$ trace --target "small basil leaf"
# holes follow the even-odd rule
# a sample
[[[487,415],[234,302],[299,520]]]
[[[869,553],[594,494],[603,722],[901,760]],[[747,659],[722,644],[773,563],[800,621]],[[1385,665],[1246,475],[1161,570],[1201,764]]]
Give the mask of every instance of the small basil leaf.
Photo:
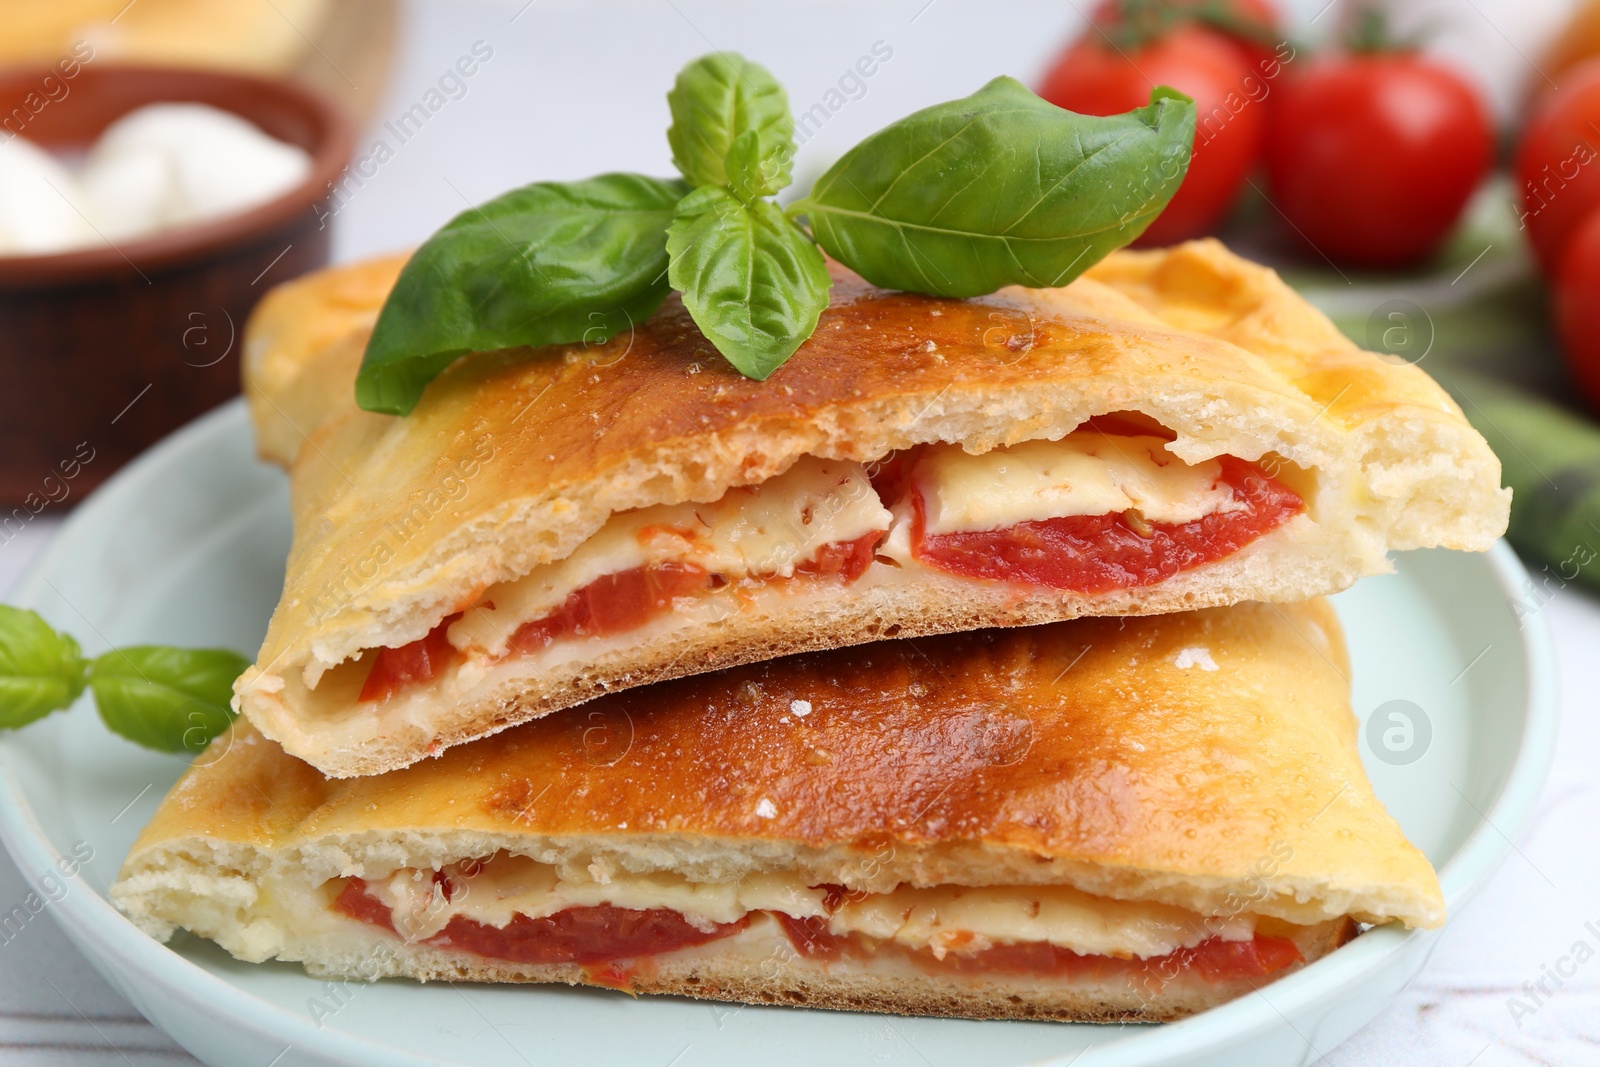
[[[808,215],[813,235],[827,252],[878,286],[952,297],[976,297],[1011,283],[1038,288],[1064,285],[1110,252],[1138,237],[1170,200],[1185,176],[1195,131],[1195,107],[1188,97],[1164,87],[1153,92],[1150,105],[1122,115],[1091,117],[1066,111],[1040,99],[1013,78],[1000,76],[969,97],[921,110],[875,133],[847,152],[816,184],[809,197],[789,207],[790,215]]]
[[[724,187],[706,186],[683,199],[668,235],[671,281],[698,327],[728,361],[746,377],[764,380],[810,336],[828,302],[830,279],[824,258],[813,242],[770,201],[743,202]]]
[[[77,642],[70,636],[57,632],[35,612],[0,604],[0,728],[17,728],[71,705],[84,689],[86,664]]]
[[[233,682],[250,662],[231,650],[140,646],[112,650],[95,659],[89,669],[89,683],[102,719],[110,730],[140,745],[165,752],[199,752],[232,722],[234,715],[230,707]]]
[[[667,98],[673,121],[667,133],[675,166],[695,186],[728,184],[726,161],[735,139],[746,132],[754,132],[760,148],[753,153],[757,159],[778,159],[784,147],[792,151],[794,124],[785,91],[769,71],[735,53],[716,53],[699,58],[683,68]],[[789,182],[788,157],[783,154],[781,176],[773,174],[779,189]]]
[[[357,404],[368,410],[402,415],[413,409],[427,384],[454,360],[469,352],[583,341],[597,343],[649,317],[667,293],[665,235],[677,202],[689,189],[683,182],[626,174],[610,174],[574,183],[543,182],[525,186],[458,215],[421,246],[406,265],[382,309],[366,349],[356,386]]]
[[[781,144],[771,148],[763,144],[757,131],[745,131],[735,138],[726,158],[726,168],[729,186],[740,199],[750,202],[774,194],[789,183],[793,151],[792,144]]]

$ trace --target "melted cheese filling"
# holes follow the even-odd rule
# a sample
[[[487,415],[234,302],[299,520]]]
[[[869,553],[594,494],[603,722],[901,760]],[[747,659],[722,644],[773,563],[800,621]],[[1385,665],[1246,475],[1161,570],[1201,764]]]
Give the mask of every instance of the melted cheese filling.
[[[1184,524],[1216,512],[1235,510],[1240,506],[1228,485],[1221,482],[1221,465],[1213,460],[1190,466],[1171,454],[1160,437],[1111,435],[1081,429],[1058,441],[1030,441],[972,456],[954,445],[933,448],[918,462],[913,476],[924,497],[927,534],[994,530],[1038,519],[1102,515],[1136,509],[1150,522]]]
[[[825,891],[780,874],[755,875],[737,883],[692,883],[672,873],[634,875],[590,867],[590,879],[563,878],[555,868],[524,857],[500,855],[484,863],[451,868],[448,893],[431,870],[402,869],[385,878],[368,880],[367,891],[390,908],[396,931],[409,940],[429,939],[458,917],[501,929],[518,914],[538,919],[572,907],[603,905],[639,910],[671,909],[705,930],[762,911],[780,912],[799,918],[827,918],[831,934],[857,933],[943,958],[948,951],[975,951],[997,944],[1044,942],[1084,955],[1149,958],[1193,946],[1212,936],[1244,941],[1254,936],[1255,917],[1247,914],[1210,919],[1176,906],[1098,897],[1066,886],[900,887],[889,893],[846,896],[829,915]]]
[[[731,489],[715,503],[660,505],[616,514],[568,557],[539,568],[524,577],[492,587],[447,630],[453,648],[489,660],[505,655],[518,627],[554,613],[570,595],[605,576],[660,564],[690,564],[730,582],[790,577],[828,545],[853,541],[869,534],[889,532],[881,554],[915,568],[907,535],[910,507],[901,500],[892,514],[879,498],[861,464],[807,456],[784,473],[761,484]],[[1143,435],[1111,435],[1085,428],[1057,441],[1031,441],[973,456],[954,445],[930,445],[918,459],[912,475],[925,503],[926,534],[993,530],[1032,520],[1139,511],[1148,522],[1180,524],[1240,507],[1215,460],[1189,466],[1167,451],[1163,438]]]
[[[826,546],[887,530],[891,516],[876,495],[861,464],[807,457],[784,473],[761,484],[731,489],[716,502],[656,506],[616,514],[567,558],[539,568],[521,579],[494,586],[447,631],[451,644],[459,650],[478,650],[495,657],[504,653],[511,636],[521,624],[548,616],[572,593],[607,575],[662,563],[690,563],[734,583],[747,578],[788,578]]]

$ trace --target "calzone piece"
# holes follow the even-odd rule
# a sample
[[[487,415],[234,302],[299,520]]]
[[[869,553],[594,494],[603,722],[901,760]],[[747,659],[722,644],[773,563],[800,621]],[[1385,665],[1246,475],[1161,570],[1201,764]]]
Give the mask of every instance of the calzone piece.
[[[349,397],[367,329],[397,264],[374,264],[303,280],[271,297],[249,329],[246,374],[264,451],[292,462],[295,537],[283,593],[256,665],[238,683],[239,707],[264,734],[332,776],[377,773],[614,689],[775,656],[878,639],[1097,615],[1149,614],[1249,600],[1292,601],[1335,591],[1387,566],[1386,551],[1426,546],[1484,549],[1505,529],[1508,503],[1494,455],[1426,374],[1357,349],[1271,273],[1206,242],[1155,253],[1117,253],[1067,288],[952,301],[878,290],[842,273],[815,335],[766,382],[743,379],[718,356],[674,299],[639,328],[602,345],[484,354],[455,363],[405,418],[357,411]]]
[[[1222,1002],[1327,954],[1367,922],[1438,926],[1445,910],[1433,871],[1375,799],[1358,758],[1342,637],[1328,604],[1316,601],[965,633],[807,654],[617,693],[379,777],[330,780],[240,721],[177,784],[128,856],[111,898],[143,929],[163,940],[181,926],[250,961],[301,961],[313,975],[584,984],[730,1000],[985,1018],[1172,1019]]]

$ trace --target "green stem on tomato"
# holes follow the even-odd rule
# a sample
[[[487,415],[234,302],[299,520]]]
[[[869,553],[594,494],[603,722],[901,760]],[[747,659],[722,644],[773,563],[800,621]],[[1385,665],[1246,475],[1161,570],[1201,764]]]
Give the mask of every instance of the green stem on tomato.
[[[1360,7],[1351,21],[1342,43],[1347,51],[1360,55],[1414,52],[1440,28],[1436,23],[1424,24],[1407,36],[1401,37],[1394,33],[1387,9],[1381,3],[1367,3]]]

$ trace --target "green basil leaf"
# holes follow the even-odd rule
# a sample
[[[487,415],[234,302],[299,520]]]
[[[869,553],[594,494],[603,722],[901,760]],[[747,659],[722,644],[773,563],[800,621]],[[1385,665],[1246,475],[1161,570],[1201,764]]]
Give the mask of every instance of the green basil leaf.
[[[750,202],[772,195],[789,183],[793,151],[792,143],[769,146],[763,143],[757,131],[750,130],[735,138],[726,158],[726,168],[729,186],[740,199]]]
[[[828,302],[830,279],[824,258],[814,243],[770,201],[743,202],[725,187],[707,186],[696,190],[683,200],[668,234],[671,286],[682,293],[684,305],[702,332],[728,361],[748,378],[765,379],[809,337]]]
[[[626,174],[609,174],[573,183],[542,182],[522,187],[460,214],[426,241],[407,263],[379,314],[356,383],[357,404],[368,410],[400,415],[413,409],[427,384],[454,360],[470,352],[585,341],[596,344],[649,317],[667,293],[665,234],[676,204],[689,190],[683,182]]]
[[[723,185],[730,182],[725,163],[735,140],[744,133],[755,132],[759,148],[753,153],[757,159],[781,160],[781,174],[774,173],[775,188],[781,188],[789,182],[789,156],[792,152],[794,125],[785,91],[769,71],[735,53],[716,53],[699,58],[683,68],[667,98],[673,121],[667,133],[675,166],[694,186]]]
[[[813,235],[827,252],[878,286],[951,297],[980,296],[1008,284],[1045,288],[1065,284],[1110,252],[1138,237],[1172,197],[1186,173],[1195,129],[1195,107],[1189,98],[1165,87],[1153,91],[1150,105],[1122,115],[1094,117],[1068,112],[1041,99],[1011,77],[999,77],[969,97],[923,109],[875,133],[847,152],[816,184],[810,196],[788,208],[791,215],[808,215]]]
[[[86,664],[77,642],[70,636],[57,632],[36,612],[0,604],[0,728],[17,728],[71,705],[84,689]]]
[[[199,752],[234,720],[230,704],[233,682],[250,661],[230,650],[138,646],[108,651],[90,664],[89,681],[102,720],[114,732],[142,746],[166,752]]]

